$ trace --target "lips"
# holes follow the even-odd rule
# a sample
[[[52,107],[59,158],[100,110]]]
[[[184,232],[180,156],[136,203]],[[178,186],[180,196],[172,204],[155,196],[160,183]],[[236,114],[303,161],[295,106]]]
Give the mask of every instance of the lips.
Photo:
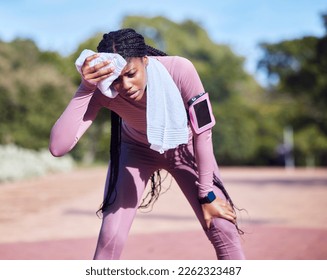
[[[139,90],[129,93],[128,94],[130,98],[136,98],[138,95],[139,94]]]

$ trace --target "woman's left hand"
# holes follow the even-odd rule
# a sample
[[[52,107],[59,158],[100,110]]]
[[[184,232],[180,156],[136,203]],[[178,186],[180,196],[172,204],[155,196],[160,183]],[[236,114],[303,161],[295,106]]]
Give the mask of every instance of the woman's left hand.
[[[223,218],[230,221],[235,224],[236,222],[236,216],[235,212],[233,208],[228,201],[222,199],[218,197],[216,197],[216,199],[210,203],[202,204],[202,207],[203,213],[207,228],[208,230],[210,227],[211,221],[213,217]]]

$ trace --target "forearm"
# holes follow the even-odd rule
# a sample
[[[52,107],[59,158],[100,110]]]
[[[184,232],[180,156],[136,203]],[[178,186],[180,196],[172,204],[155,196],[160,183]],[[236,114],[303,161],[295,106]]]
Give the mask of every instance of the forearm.
[[[72,99],[68,105],[65,110],[56,122],[51,130],[49,148],[50,152],[55,156],[61,156],[65,154],[71,150],[76,144],[80,138],[87,129],[91,124],[96,114],[95,110],[89,110],[89,105],[95,89],[95,87],[83,81]],[[86,112],[91,111],[88,113]]]
[[[198,197],[205,197],[209,192],[213,190],[213,181],[214,163],[215,163],[214,159],[212,139],[212,133],[210,129],[198,135],[194,133],[194,144],[195,156],[197,164],[198,174],[199,178],[197,183],[198,189]]]

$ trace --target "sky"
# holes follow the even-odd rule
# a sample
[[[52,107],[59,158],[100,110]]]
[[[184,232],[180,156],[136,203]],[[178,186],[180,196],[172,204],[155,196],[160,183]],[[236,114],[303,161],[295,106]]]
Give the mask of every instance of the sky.
[[[43,50],[57,51],[63,55],[67,55],[73,52],[79,44],[99,32],[108,32],[119,28],[124,16],[133,15],[150,17],[163,16],[176,22],[180,22],[190,19],[200,24],[208,33],[210,37],[216,44],[228,44],[235,53],[245,58],[245,70],[254,75],[260,83],[265,83],[262,73],[256,72],[256,64],[261,55],[258,43],[263,42],[274,43],[282,40],[299,38],[307,35],[322,36],[325,31],[321,18],[321,13],[327,13],[327,0],[321,0],[186,0],[168,0],[164,1],[146,0],[133,1],[129,0],[96,0],[92,1],[88,0],[0,0],[0,41],[10,41],[18,37],[32,39]]]

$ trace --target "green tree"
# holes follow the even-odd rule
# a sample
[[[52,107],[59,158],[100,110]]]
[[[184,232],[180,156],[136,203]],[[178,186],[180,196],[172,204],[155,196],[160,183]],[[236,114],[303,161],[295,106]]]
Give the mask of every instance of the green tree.
[[[37,149],[48,147],[50,129],[56,119],[65,107],[69,99],[73,86],[71,82],[65,76],[64,71],[64,61],[59,55],[49,52],[41,52],[31,40],[17,39],[9,43],[0,42],[0,107],[0,144],[6,144],[13,143],[26,148]]]
[[[291,112],[286,116],[284,121],[293,127],[295,131],[295,140],[298,163],[302,164],[309,159],[315,158],[315,163],[327,165],[327,116],[326,112],[327,104],[327,33],[321,37],[307,36],[292,40],[287,40],[274,44],[262,43],[261,47],[264,52],[263,58],[259,61],[258,67],[265,70],[271,82],[271,94],[276,98],[287,98],[292,100],[292,110],[285,108]],[[323,16],[325,26],[326,28],[326,15]],[[314,138],[308,139],[307,134]],[[304,145],[307,140],[310,145]]]

